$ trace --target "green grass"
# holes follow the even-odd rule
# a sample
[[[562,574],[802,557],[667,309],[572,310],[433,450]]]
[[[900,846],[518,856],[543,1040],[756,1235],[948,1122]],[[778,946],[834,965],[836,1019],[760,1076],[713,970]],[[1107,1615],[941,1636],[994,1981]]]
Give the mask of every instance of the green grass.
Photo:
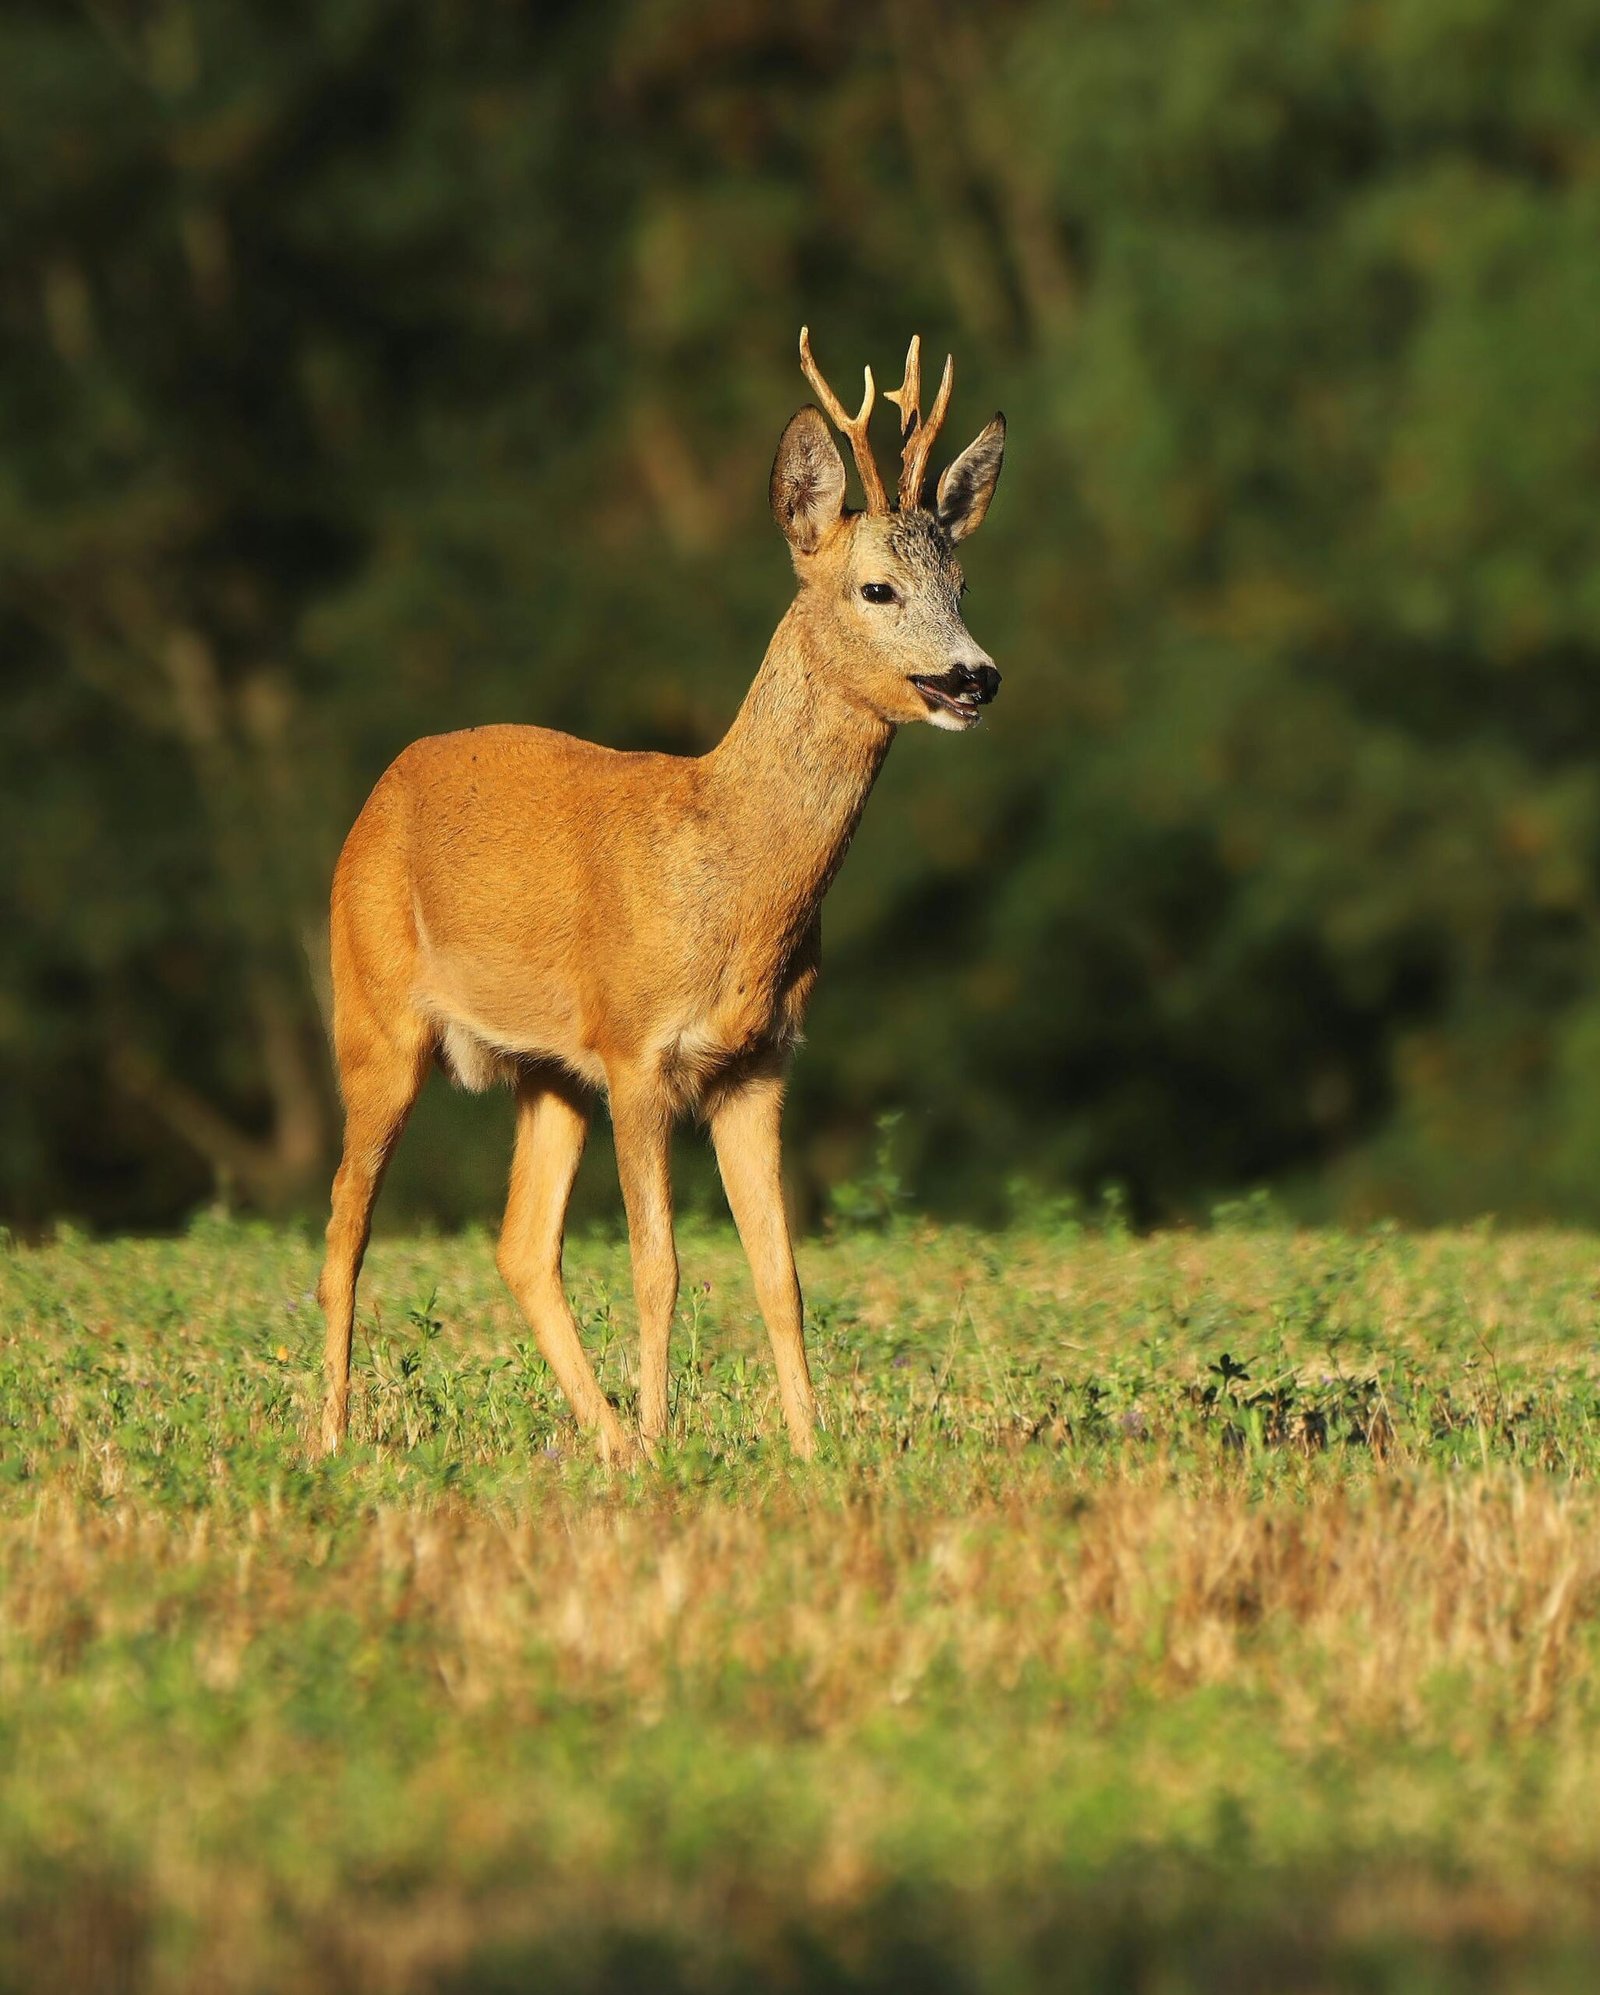
[[[181,1241],[61,1242],[0,1257],[0,1987],[192,1990],[698,1989],[1589,1989],[1600,1965],[1600,1433],[1594,1239],[1569,1235],[1301,1235],[1238,1224],[1143,1241],[1042,1218],[1001,1238],[905,1225],[811,1246],[802,1256],[827,1438],[818,1464],[790,1462],[742,1261],[722,1230],[686,1231],[671,1448],[639,1474],[603,1472],[580,1445],[479,1238],[379,1242],[363,1288],[350,1450],[328,1467],[309,1463],[320,1341],[310,1237],[206,1221]],[[626,1250],[590,1240],[569,1255],[572,1290],[608,1391],[632,1402]]]

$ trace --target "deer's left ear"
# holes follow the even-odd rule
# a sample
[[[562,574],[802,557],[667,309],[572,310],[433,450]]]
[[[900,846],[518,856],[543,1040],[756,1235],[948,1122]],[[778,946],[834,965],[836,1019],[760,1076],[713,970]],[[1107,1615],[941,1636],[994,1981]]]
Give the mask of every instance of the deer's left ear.
[[[938,482],[936,501],[936,515],[952,542],[959,542],[973,533],[984,519],[995,490],[1002,465],[1006,432],[1005,416],[998,412],[976,439],[949,465]]]
[[[769,496],[773,517],[797,553],[813,554],[841,520],[845,493],[845,468],[821,412],[809,404],[797,412],[783,432],[771,474]]]

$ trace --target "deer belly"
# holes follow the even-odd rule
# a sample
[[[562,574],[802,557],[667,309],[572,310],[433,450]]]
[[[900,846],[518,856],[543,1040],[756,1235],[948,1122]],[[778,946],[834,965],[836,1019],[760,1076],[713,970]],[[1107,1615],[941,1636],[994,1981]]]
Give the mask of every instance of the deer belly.
[[[422,956],[415,996],[419,1008],[437,1024],[444,1062],[463,1087],[479,1088],[514,1077],[520,1062],[547,1059],[598,1085],[605,1077],[577,997],[560,979],[532,974],[525,957],[500,962],[491,954],[474,955],[468,962],[431,950]]]

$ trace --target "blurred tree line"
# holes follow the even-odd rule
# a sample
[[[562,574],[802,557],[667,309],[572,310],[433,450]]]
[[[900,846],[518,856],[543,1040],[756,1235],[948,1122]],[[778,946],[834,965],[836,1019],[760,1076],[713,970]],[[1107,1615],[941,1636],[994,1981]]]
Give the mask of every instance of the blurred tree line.
[[[776,8],[749,0],[10,0],[0,17],[0,775],[6,800],[0,1005],[0,1211],[25,1226],[64,1211],[104,1225],[171,1222],[215,1188],[265,1209],[320,1208],[336,1125],[323,1033],[325,887],[340,837],[385,762],[417,733],[499,718],[538,721],[623,745],[701,751],[729,720],[790,590],[763,490],[778,429],[804,396],[793,347],[804,318],[833,377],[895,370],[910,329],[958,356],[952,451],[1003,405],[1013,441],[998,503],[969,560],[969,622],[1007,675],[990,724],[960,743],[919,730],[898,745],[828,910],[825,972],[789,1118],[803,1196],[861,1168],[877,1113],[902,1107],[900,1167],[932,1205],[992,1215],[1018,1177],[1047,1189],[1124,1184],[1142,1213],[1173,1216],[1263,1181],[1308,1212],[1600,1214],[1600,14],[1583,0],[1039,1]],[[387,1212],[488,1215],[505,1168],[510,1120],[434,1086],[398,1161]]]

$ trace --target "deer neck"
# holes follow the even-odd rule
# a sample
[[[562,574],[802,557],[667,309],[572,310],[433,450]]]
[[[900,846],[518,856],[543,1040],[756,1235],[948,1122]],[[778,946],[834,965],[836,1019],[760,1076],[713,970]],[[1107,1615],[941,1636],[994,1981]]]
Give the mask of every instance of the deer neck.
[[[706,758],[708,775],[717,795],[719,820],[726,826],[740,878],[791,933],[808,924],[843,859],[894,734],[894,726],[842,695],[825,646],[810,625],[802,598],[795,603],[780,624],[745,701],[721,743]]]

